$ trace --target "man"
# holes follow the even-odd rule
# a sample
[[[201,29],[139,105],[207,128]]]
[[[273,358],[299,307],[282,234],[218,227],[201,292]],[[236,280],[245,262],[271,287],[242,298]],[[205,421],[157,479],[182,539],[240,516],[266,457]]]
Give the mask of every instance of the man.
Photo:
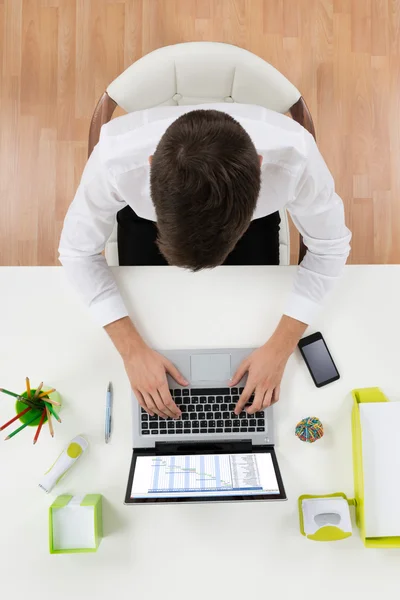
[[[279,264],[279,210],[286,208],[303,237],[308,250],[295,278],[293,290],[281,319],[271,338],[244,361],[232,379],[231,385],[236,385],[247,371],[248,381],[235,410],[240,412],[254,391],[255,399],[248,412],[253,413],[279,400],[280,383],[287,361],[325,296],[340,275],[349,252],[350,232],[345,226],[343,204],[334,191],[334,183],[311,135],[291,119],[258,106],[234,104],[208,104],[200,106],[161,107],[128,114],[103,126],[99,142],[86,165],[80,185],[66,218],[60,244],[60,259],[73,283],[89,307],[94,317],[106,330],[122,357],[133,389],[142,407],[152,414],[179,419],[180,411],[169,394],[166,371],[182,386],[188,383],[168,360],[147,346],[133,325],[102,252],[111,233],[118,212],[118,241],[120,264],[148,265],[169,264],[196,270],[227,264]]]

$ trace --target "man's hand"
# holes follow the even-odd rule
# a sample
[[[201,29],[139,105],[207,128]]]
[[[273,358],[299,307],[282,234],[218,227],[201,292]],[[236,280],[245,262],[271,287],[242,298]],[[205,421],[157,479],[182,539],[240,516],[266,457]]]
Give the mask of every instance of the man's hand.
[[[149,347],[145,345],[139,351],[134,352],[124,359],[125,368],[131,383],[132,388],[141,406],[151,415],[155,413],[165,418],[170,417],[176,419],[181,416],[181,412],[172,399],[170,393],[166,373],[167,372],[181,385],[186,386],[188,383],[170,361]]]
[[[121,355],[133,390],[141,406],[151,415],[155,413],[164,418],[170,417],[176,419],[181,416],[181,412],[174,402],[170,394],[167,379],[167,371],[182,387],[189,384],[170,361],[146,345],[128,317],[125,317],[106,326],[105,328]]]
[[[268,342],[256,350],[242,362],[232,379],[230,386],[236,386],[244,375],[248,373],[247,383],[235,409],[235,413],[239,414],[244,408],[254,391],[254,402],[245,409],[249,415],[266,408],[279,400],[281,380],[289,357],[294,350],[307,325],[284,315],[275,332]]]

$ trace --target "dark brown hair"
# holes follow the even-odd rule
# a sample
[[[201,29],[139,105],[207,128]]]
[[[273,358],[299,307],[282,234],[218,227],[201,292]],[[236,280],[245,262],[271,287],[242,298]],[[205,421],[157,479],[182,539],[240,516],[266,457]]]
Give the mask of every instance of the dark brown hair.
[[[196,270],[221,265],[249,226],[256,204],[260,189],[260,164],[256,149],[250,137],[241,125],[226,113],[214,110],[194,110],[180,117],[170,125],[160,140],[152,159],[150,180],[152,199],[156,209],[159,248],[169,264]]]

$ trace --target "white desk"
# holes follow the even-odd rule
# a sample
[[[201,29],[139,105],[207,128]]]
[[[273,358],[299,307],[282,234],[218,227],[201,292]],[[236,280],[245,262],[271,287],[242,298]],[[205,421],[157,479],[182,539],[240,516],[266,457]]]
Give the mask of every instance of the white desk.
[[[301,493],[353,492],[349,391],[353,388],[378,385],[394,398],[400,397],[400,315],[400,266],[349,267],[311,331],[322,329],[343,378],[322,390],[315,388],[299,355],[294,355],[288,363],[276,412],[277,453],[289,500],[285,502],[128,507],[123,502],[131,455],[130,406],[129,386],[121,361],[104,332],[92,323],[84,308],[71,292],[61,268],[0,268],[0,386],[22,391],[26,374],[35,385],[41,380],[56,387],[64,397],[63,424],[55,423],[56,437],[52,441],[46,428],[34,448],[31,429],[0,445],[0,587],[2,597],[65,600],[74,596],[99,600],[116,598],[233,599],[264,597],[309,599],[316,595],[325,599],[370,597],[398,591],[400,551],[365,550],[356,528],[350,540],[327,544],[308,541],[299,534],[297,499]],[[293,276],[293,268],[227,268],[193,274],[170,268],[123,268],[114,270],[128,306],[147,341],[160,348],[189,347],[258,346],[267,339],[276,324]],[[63,493],[80,494],[99,491],[105,497],[104,518],[105,536],[97,554],[49,556],[46,512],[54,496]],[[49,497],[37,487],[39,478],[66,444],[77,433],[84,433],[90,442],[90,451]],[[299,419],[311,415],[320,417],[326,428],[325,438],[313,445],[302,444],[293,433]],[[104,413],[106,384],[112,379],[115,391],[113,438],[108,446],[104,446]],[[13,399],[0,395],[0,422],[13,416]]]

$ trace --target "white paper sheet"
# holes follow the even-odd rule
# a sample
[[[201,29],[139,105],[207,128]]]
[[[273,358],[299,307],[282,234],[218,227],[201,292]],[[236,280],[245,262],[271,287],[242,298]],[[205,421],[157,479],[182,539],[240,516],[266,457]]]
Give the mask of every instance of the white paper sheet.
[[[68,505],[59,509],[53,509],[53,546],[55,550],[77,549],[88,548],[95,548],[94,513],[94,506],[79,506],[72,498]],[[79,502],[83,499],[79,496]]]
[[[370,403],[360,404],[360,414],[362,433],[362,446],[364,481],[364,493],[365,527],[367,537],[400,536],[400,402],[388,402],[384,403]]]

